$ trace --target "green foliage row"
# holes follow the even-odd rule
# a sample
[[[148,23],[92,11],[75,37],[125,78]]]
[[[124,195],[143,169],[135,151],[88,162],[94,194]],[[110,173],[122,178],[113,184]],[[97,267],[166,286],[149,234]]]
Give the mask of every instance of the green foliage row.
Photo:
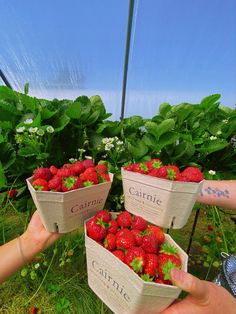
[[[236,178],[236,109],[220,106],[220,94],[207,96],[198,104],[183,103],[172,106],[166,102],[160,105],[158,113],[150,119],[145,119],[139,116],[132,116],[119,121],[113,121],[108,119],[111,115],[106,109],[100,97],[96,95],[92,97],[81,96],[73,100],[48,100],[27,96],[28,90],[26,85],[25,94],[18,93],[4,86],[0,86],[0,203],[6,199],[6,191],[13,187],[18,189],[17,206],[19,210],[31,207],[29,195],[26,188],[25,179],[30,176],[36,167],[53,165],[60,166],[71,158],[84,158],[89,155],[97,162],[103,159],[108,163],[109,170],[115,174],[113,186],[111,193],[113,201],[120,195],[122,190],[120,172],[121,166],[128,163],[146,161],[157,156],[166,164],[175,164],[181,167],[192,165],[198,166],[208,175],[209,170],[217,171],[215,178]],[[109,148],[105,143],[106,138],[117,138]],[[86,150],[83,157],[80,149]],[[122,143],[122,147],[114,143]]]

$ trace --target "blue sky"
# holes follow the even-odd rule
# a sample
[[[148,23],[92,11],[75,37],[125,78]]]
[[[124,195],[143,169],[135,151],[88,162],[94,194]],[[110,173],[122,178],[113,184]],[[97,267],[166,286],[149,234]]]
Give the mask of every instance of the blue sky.
[[[108,111],[113,112],[115,118],[119,118],[128,9],[129,0],[60,0],[54,1],[0,0],[0,64],[15,89],[22,90],[25,82],[30,82],[31,94],[42,97],[62,97],[73,98],[81,94],[101,94]],[[135,0],[134,20],[127,89],[126,115],[142,115],[147,117],[155,114],[161,102],[168,101],[172,104],[186,101],[195,103],[205,96],[214,93],[222,93],[222,104],[233,107],[236,101],[236,0]]]

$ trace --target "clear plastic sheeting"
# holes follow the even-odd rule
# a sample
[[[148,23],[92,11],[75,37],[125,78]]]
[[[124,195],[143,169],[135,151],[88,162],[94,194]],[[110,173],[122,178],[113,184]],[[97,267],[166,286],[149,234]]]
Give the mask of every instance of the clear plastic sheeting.
[[[236,102],[236,0],[223,1],[219,0],[198,0],[191,1],[183,0],[179,1],[171,0],[137,0],[135,3],[133,29],[130,52],[130,56],[127,92],[125,111],[125,116],[136,114],[145,117],[150,117],[156,114],[161,103],[168,102],[173,105],[183,102],[199,103],[201,99],[210,94],[218,93],[222,95],[220,104],[233,108]]]
[[[128,11],[128,1],[116,1],[102,0],[84,1],[80,0],[36,1],[25,0],[21,1],[13,0],[11,1],[0,1],[0,66],[13,88],[19,91],[24,91],[24,85],[27,81],[30,87],[29,94],[34,96],[52,99],[53,98],[63,99],[64,98],[73,99],[83,94],[90,96],[96,94],[101,95],[108,112],[113,113],[113,118],[119,119],[120,115],[121,93],[122,85],[124,56]]]

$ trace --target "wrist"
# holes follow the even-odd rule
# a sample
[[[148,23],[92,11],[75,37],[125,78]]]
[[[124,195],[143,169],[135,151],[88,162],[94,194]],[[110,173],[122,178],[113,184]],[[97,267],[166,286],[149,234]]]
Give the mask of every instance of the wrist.
[[[35,240],[28,231],[26,231],[18,238],[20,238],[21,250],[25,260],[28,262],[30,262],[36,254],[37,254],[42,251],[45,244],[40,241],[35,241]]]

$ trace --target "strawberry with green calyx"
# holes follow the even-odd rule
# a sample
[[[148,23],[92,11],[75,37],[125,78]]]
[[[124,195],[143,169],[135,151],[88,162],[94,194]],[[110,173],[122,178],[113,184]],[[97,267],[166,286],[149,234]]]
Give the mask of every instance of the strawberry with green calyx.
[[[143,272],[151,277],[155,277],[157,275],[158,271],[158,256],[156,254],[152,254],[148,253],[146,255],[146,264]]]
[[[102,173],[98,175],[99,179],[99,183],[102,183],[111,181],[110,178],[109,174],[105,173]]]
[[[154,225],[149,225],[147,228],[147,230],[149,233],[154,235],[157,239],[159,245],[162,245],[163,244],[165,239],[165,235],[163,231],[158,227]]]
[[[107,166],[103,163],[101,163],[95,166],[96,173],[97,172],[99,174],[106,174],[107,172]]]
[[[158,177],[158,171],[159,167],[158,169],[154,169],[150,171],[147,175],[149,176]]]
[[[109,222],[109,226],[107,230],[109,232],[107,233],[111,233],[115,234],[116,233],[118,229],[118,225],[116,221],[117,220],[111,219]]]
[[[138,164],[134,164],[133,167],[133,171],[141,174],[147,174],[149,171],[148,166],[144,163],[136,163]]]
[[[100,218],[97,222],[94,218],[89,219],[86,224],[87,232],[88,236],[94,240],[96,241],[100,241],[104,239],[106,237],[107,233],[106,227],[105,226],[101,219]]]
[[[155,236],[151,234],[147,234],[149,235],[144,235],[142,238],[142,242],[141,246],[144,250],[146,253],[150,253],[157,254],[158,253],[159,245],[157,240]]]
[[[154,281],[154,277],[149,277],[151,276],[147,273],[143,274],[140,276],[142,280],[144,280],[146,282],[153,282]]]
[[[63,178],[62,181],[62,191],[65,192],[77,189],[83,187],[82,182],[79,177],[75,176],[68,176],[70,177]]]
[[[36,169],[35,170],[33,174],[33,177],[35,180],[41,178],[39,179],[43,179],[47,181],[48,181],[52,178],[52,174],[50,170],[48,169],[50,168],[45,168],[41,167]]]
[[[103,244],[104,242],[104,247],[110,251],[112,251],[116,249],[116,235],[112,233],[108,233],[105,238]]]
[[[57,174],[58,168],[56,166],[52,165],[51,165],[49,169],[51,173],[53,176]]]
[[[132,224],[132,216],[128,211],[124,211],[122,212],[117,216],[117,220],[118,226],[122,227],[126,227],[127,228],[131,226]]]
[[[137,273],[142,273],[143,270],[146,264],[146,255],[144,250],[140,247],[131,247],[131,249],[130,247],[126,253],[125,258],[125,260],[126,264]]]
[[[81,174],[80,175],[80,179],[84,182],[90,181],[92,183],[91,185],[98,184],[99,182],[98,175],[95,170],[94,168],[90,167],[88,168]],[[86,186],[90,185],[89,184],[84,185]]]
[[[111,214],[107,211],[105,210],[101,210],[97,212],[94,217],[97,221],[99,218],[102,219],[103,222],[106,223],[110,222],[111,218]]]
[[[112,251],[113,256],[114,255],[123,262],[125,263],[125,253],[121,250],[114,250],[116,251]]]
[[[157,158],[154,158],[152,159],[146,163],[149,170],[150,171],[160,168],[162,166],[162,162],[161,160]]]
[[[47,191],[49,190],[48,186],[48,182],[44,179],[39,178],[35,180],[32,183],[32,185],[36,191]]]
[[[51,180],[49,180],[48,185],[49,189],[53,191],[56,191],[57,190],[60,185],[61,187],[62,181],[61,177],[60,177],[56,175],[55,174]]]
[[[118,249],[122,249],[126,250],[134,246],[135,246],[136,242],[135,243],[135,238],[131,231],[127,229],[125,230],[127,231],[119,232],[116,235],[116,245]]]
[[[74,164],[73,164],[72,168],[75,174],[78,175],[79,175],[85,171],[85,168],[82,161],[78,161]]]
[[[141,231],[144,231],[147,227],[148,226],[146,221],[140,216],[134,216],[132,222],[132,227],[133,229],[137,229]]]
[[[185,177],[186,179],[187,180],[191,182],[195,182],[197,183],[203,180],[204,178],[204,176],[200,169],[196,167],[189,167],[185,168],[181,173],[181,176]]]
[[[141,246],[142,244],[143,239],[142,241],[143,232],[137,229],[131,229],[131,231],[133,234],[135,238],[135,241],[137,246]]]
[[[180,176],[180,172],[178,167],[173,165],[170,165],[166,166],[167,171],[167,175],[166,178],[170,180],[174,180],[172,181],[178,180],[179,176]]]

